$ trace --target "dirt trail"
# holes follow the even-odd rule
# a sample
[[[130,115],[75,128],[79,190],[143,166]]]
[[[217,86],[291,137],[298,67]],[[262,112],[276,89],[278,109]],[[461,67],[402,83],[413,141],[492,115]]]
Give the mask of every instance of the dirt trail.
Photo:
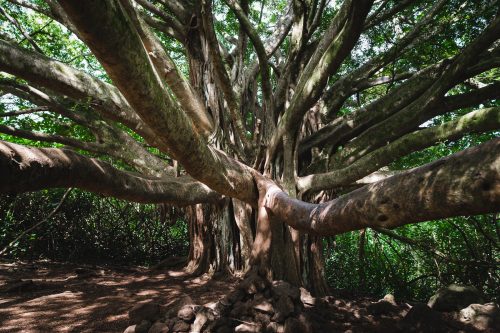
[[[44,261],[32,263],[10,263],[0,261],[0,332],[111,332],[122,333],[129,324],[128,311],[135,305],[144,301],[154,301],[168,309],[170,305],[185,296],[190,296],[194,303],[202,305],[220,300],[234,290],[241,280],[231,276],[207,277],[192,277],[181,270],[150,270],[138,267],[94,267]],[[372,299],[354,296],[315,298],[303,291],[301,298],[304,305],[304,314],[312,332],[349,332],[354,333],[377,332],[409,332],[401,323],[411,306],[403,302],[386,309],[389,304]],[[443,314],[441,318],[444,328],[435,332],[478,332],[474,329],[460,324],[449,315]],[[413,329],[420,323],[435,326],[437,322],[430,323],[428,318],[417,318],[417,322],[409,324]],[[427,328],[422,331],[418,329],[414,332],[428,332]]]
[[[45,262],[27,263],[12,263],[0,262],[0,332],[123,332],[128,325],[127,311],[140,301],[154,300],[161,304],[167,305],[186,295],[190,296],[194,301],[200,304],[219,299],[234,288],[239,279],[226,277],[224,280],[210,279],[206,276],[193,278],[181,270],[171,271],[167,270],[155,271],[134,267],[127,268],[85,267],[69,264]],[[17,285],[20,281],[32,280],[34,283],[24,283],[16,290],[4,291],[8,288]]]

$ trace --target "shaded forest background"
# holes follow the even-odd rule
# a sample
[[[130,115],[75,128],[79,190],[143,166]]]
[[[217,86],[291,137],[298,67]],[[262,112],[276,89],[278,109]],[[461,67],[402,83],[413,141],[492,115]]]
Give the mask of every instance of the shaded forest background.
[[[497,215],[451,218],[441,223],[430,222],[404,226],[388,234],[372,229],[351,232],[323,239],[327,281],[332,289],[339,292],[373,295],[379,297],[391,292],[398,299],[426,301],[439,287],[455,283],[473,285],[482,290],[488,298],[498,303],[500,299],[497,288],[500,284],[500,223]],[[89,264],[138,265],[151,266],[170,256],[186,256],[189,249],[189,225],[180,209],[158,205],[143,205],[102,197],[74,189],[69,195],[55,215],[14,244],[5,258],[20,260],[46,259]],[[380,74],[392,76],[396,73],[420,68],[457,54],[462,46],[474,39],[487,22],[482,16],[492,15],[493,9],[481,12],[472,1],[464,10],[467,18],[451,24],[443,24],[441,34],[429,34],[424,43],[408,51],[403,59],[391,62]],[[32,15],[3,1],[3,6],[36,38],[44,54],[95,76],[106,82],[111,82],[99,63],[83,44],[49,19]],[[40,192],[0,196],[0,251],[22,232],[43,220],[58,205],[66,190],[45,190]],[[69,122],[64,116],[48,112],[39,112],[35,115],[7,117],[6,113],[33,108],[33,104],[6,94],[0,104],[0,124],[49,134],[73,137],[83,141],[92,141],[93,136],[87,128]],[[426,164],[437,159],[479,144],[499,136],[498,130],[481,134],[468,134],[459,140],[442,142],[429,148],[409,155],[391,164],[388,170],[403,170]],[[359,54],[346,61],[341,73],[347,73],[368,58],[375,55],[376,48],[385,48],[395,40],[393,27],[388,24],[370,33],[373,47],[364,54]],[[339,111],[339,115],[349,114],[353,109],[385,94],[399,85],[391,82],[387,85],[374,86],[350,99]],[[469,113],[476,108],[467,107],[432,118],[425,126],[438,126]],[[187,62],[179,44],[169,39],[162,39],[185,74],[188,70]],[[63,147],[56,143],[46,143],[0,134],[0,140],[40,147]],[[217,30],[237,31],[237,20],[229,12],[226,22],[215,22]],[[498,67],[477,76],[485,84],[496,84],[500,76]],[[5,31],[24,47],[28,43],[14,26],[8,25]],[[99,157],[122,169],[131,170],[130,166],[105,156]],[[470,87],[465,85],[452,88],[451,94],[467,93]],[[500,102],[497,98],[480,105],[486,107],[498,107]],[[71,106],[78,111],[86,111],[88,106],[84,102]],[[453,15],[443,12],[435,21],[445,21]],[[168,159],[155,148],[147,147],[149,152]],[[139,141],[140,137],[130,131],[129,134]],[[329,19],[334,13],[327,12],[325,18]],[[90,156],[97,156],[84,151],[78,152]],[[320,32],[326,29],[325,23],[320,26]],[[251,117],[246,122],[253,125]],[[264,24],[258,28],[265,31]]]
[[[405,226],[393,231],[397,235],[414,240],[417,244],[411,244],[371,229],[347,233],[333,238],[325,238],[324,254],[326,261],[326,277],[332,289],[340,292],[378,296],[392,292],[398,299],[425,300],[440,286],[452,283],[460,283],[477,286],[490,298],[498,303],[499,297],[496,288],[500,282],[498,266],[500,232],[498,215],[485,215],[473,217],[450,218],[443,223],[431,222]],[[182,217],[182,211],[157,205],[145,205],[130,203],[112,198],[102,198],[89,193],[73,190],[53,218],[23,237],[9,250],[8,258],[25,260],[46,259],[90,264],[153,265],[169,256],[186,256],[189,248],[188,224]],[[2,248],[19,234],[45,218],[58,204],[65,190],[47,190],[39,192],[0,197],[0,247]],[[177,219],[171,217],[178,213]]]

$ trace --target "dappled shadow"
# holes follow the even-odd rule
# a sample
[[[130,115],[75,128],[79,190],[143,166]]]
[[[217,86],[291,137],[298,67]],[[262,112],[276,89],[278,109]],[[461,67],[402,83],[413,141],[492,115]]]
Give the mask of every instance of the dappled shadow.
[[[132,268],[127,271],[104,267],[89,267],[80,275],[76,265],[39,262],[32,264],[21,263],[11,264],[3,262],[0,266],[0,332],[122,332],[129,325],[127,313],[129,309],[139,302],[152,300],[167,306],[187,294],[197,303],[205,303],[219,299],[236,285],[238,279],[232,278],[221,280],[211,279],[207,276],[193,277],[182,271],[151,271],[141,268]],[[9,286],[19,282],[19,279],[34,281],[28,288],[5,292]]]
[[[85,267],[68,264],[41,261],[34,263],[14,263],[0,262],[0,332],[123,332],[129,324],[128,311],[135,305],[142,302],[153,301],[168,309],[185,296],[189,296],[195,304],[204,305],[229,299],[229,295],[243,286],[238,278],[225,275],[212,277],[206,276],[194,277],[182,270],[149,270],[138,267]],[[292,318],[296,324],[313,332],[407,332],[414,322],[406,323],[404,318],[412,306],[402,302],[380,300],[352,295],[344,295],[338,291],[336,297],[330,296],[319,298],[312,297],[307,291],[302,290],[300,298],[303,309]],[[461,324],[449,314],[437,314],[442,322],[443,332],[477,332],[472,327]],[[236,324],[251,323],[260,318],[259,317],[226,318]],[[425,322],[426,318],[417,318],[417,325],[421,321]],[[19,285],[20,281],[33,281],[29,283]]]

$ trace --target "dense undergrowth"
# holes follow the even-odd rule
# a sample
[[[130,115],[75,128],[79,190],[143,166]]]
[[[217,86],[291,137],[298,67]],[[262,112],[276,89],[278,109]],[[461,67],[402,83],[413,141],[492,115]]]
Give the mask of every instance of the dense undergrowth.
[[[493,216],[477,216],[446,219],[437,223],[430,222],[404,226],[396,230],[398,235],[414,240],[418,240],[418,244],[409,244],[370,229],[366,230],[363,251],[360,252],[360,232],[353,232],[337,236],[331,252],[326,261],[327,280],[334,288],[371,294],[380,296],[391,292],[398,298],[418,300],[425,300],[441,286],[457,283],[477,286],[492,298],[498,297],[499,273],[499,237],[498,220]]]
[[[326,260],[326,277],[333,290],[356,294],[366,294],[377,296],[392,292],[398,299],[425,300],[440,286],[456,282],[477,286],[491,299],[497,299],[496,288],[500,285],[499,262],[500,225],[495,215],[473,217],[453,218],[437,223],[431,222],[405,226],[394,231],[396,235],[387,235],[371,229],[348,233],[324,240],[324,253]],[[189,247],[188,227],[179,210],[155,205],[141,205],[98,196],[77,190],[73,190],[55,215],[14,244],[7,253],[7,258],[29,260],[42,258],[83,263],[151,265],[168,256],[186,255]],[[43,192],[0,196],[0,248],[4,247],[22,232],[47,217],[57,205],[64,194],[64,190],[48,190]]]
[[[73,190],[55,215],[13,245],[8,254],[11,258],[22,259],[33,259],[44,258],[56,260],[89,263],[103,263],[149,265],[155,263],[169,255],[187,255],[188,243],[187,225],[182,219],[176,218],[172,221],[170,212],[165,212],[163,207],[154,205],[143,205],[125,202],[110,198],[104,198],[85,192]],[[2,248],[19,234],[46,217],[57,206],[65,190],[48,190],[42,192],[0,197],[0,244]]]

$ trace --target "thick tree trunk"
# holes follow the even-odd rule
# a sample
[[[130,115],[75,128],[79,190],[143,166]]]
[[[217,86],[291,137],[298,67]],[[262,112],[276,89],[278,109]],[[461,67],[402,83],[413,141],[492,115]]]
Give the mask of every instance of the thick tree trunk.
[[[250,206],[238,200],[231,200],[225,199],[216,204],[198,204],[184,208],[189,228],[189,240],[190,244],[188,257],[187,270],[194,275],[222,272],[253,272],[257,271],[266,276],[271,280],[284,280],[294,285],[305,287],[315,295],[324,295],[329,291],[324,278],[322,238],[302,234],[277,220],[269,220],[264,208],[252,211]]]
[[[283,230],[281,229],[283,225],[271,220],[268,210],[261,204],[262,200],[259,200],[259,205],[256,216],[256,233],[252,248],[250,264],[252,271],[258,271],[260,275],[265,276],[270,279],[283,279],[292,280],[296,284],[300,284],[297,274],[289,274],[295,271],[296,265],[293,265],[295,257],[291,263],[289,260],[287,266],[287,254]],[[296,275],[292,278],[290,277]]]
[[[190,245],[188,258],[187,269],[192,274],[197,275],[208,273],[227,272],[232,273],[243,270],[248,267],[249,257],[249,253],[242,249],[249,246],[246,244],[247,238],[240,234],[235,215],[232,203],[229,199],[224,199],[216,204],[199,204],[185,208],[187,220],[189,224],[189,233]]]
[[[314,295],[319,296],[328,294],[329,289],[324,276],[324,262],[322,238],[303,234],[295,230],[275,219],[271,218],[266,208],[260,207],[258,216],[256,236],[253,244],[251,260],[252,271],[256,271],[272,280],[285,280],[293,285],[306,288]]]
[[[292,228],[273,217],[269,209],[263,206],[264,198],[260,198],[259,203],[256,233],[255,239],[253,244],[251,260],[252,271],[256,271],[272,280],[285,280],[293,285],[306,288],[313,294],[317,296],[327,295],[328,289],[324,274],[324,262],[322,241],[321,237],[317,237],[304,234]]]

